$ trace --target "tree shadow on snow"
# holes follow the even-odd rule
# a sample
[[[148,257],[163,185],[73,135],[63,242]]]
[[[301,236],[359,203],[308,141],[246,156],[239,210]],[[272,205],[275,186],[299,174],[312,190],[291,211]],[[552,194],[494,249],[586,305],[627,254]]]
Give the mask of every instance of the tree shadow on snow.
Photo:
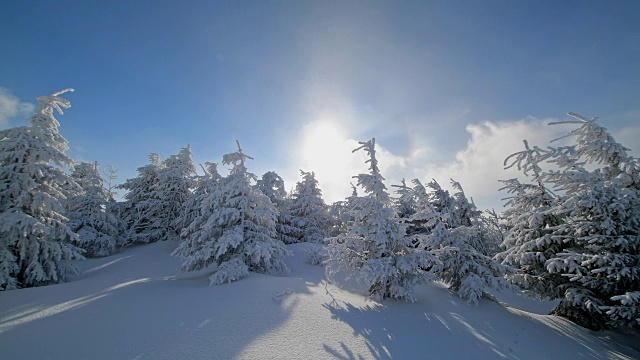
[[[413,358],[446,359],[525,359],[566,358],[607,359],[613,358],[634,359],[639,355],[635,350],[618,346],[594,337],[589,331],[556,317],[535,315],[506,309],[492,301],[482,300],[477,308],[472,307],[444,288],[431,284],[420,289],[417,304],[386,300],[380,303],[374,302],[361,307],[336,300],[323,306],[331,312],[333,318],[350,326],[354,336],[364,338],[368,353],[359,353],[342,342],[339,349],[325,344],[324,348],[329,356],[341,359],[409,359]]]
[[[253,273],[234,283],[210,287],[207,274],[181,277],[176,275],[177,259],[168,259],[171,248],[166,244],[159,244],[156,249],[131,248],[111,257],[91,260],[84,264],[84,272],[73,282],[39,288],[23,289],[4,293],[0,301],[0,358],[80,358],[103,359],[121,358],[154,359],[231,359],[239,356],[241,351],[253,341],[284,323],[296,306],[296,294],[309,294],[309,286],[318,286],[307,278],[297,277],[295,272],[287,278]]]

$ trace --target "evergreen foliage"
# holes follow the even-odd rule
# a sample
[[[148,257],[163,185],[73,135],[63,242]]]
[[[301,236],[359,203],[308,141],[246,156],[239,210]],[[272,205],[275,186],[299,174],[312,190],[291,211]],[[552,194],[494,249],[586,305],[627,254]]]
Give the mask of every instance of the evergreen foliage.
[[[348,223],[352,220],[348,201],[338,201],[331,204],[328,208],[328,213],[330,221],[330,225],[327,233],[329,237],[335,237],[339,235],[347,232],[348,227]]]
[[[162,211],[159,207],[160,201],[155,190],[158,185],[158,177],[159,173],[162,168],[162,162],[159,153],[149,153],[149,164],[137,169],[139,175],[135,178],[128,179],[123,183],[117,187],[129,191],[124,197],[126,201],[121,216],[127,227],[128,243],[151,243],[159,240],[163,237],[162,226],[154,224],[159,221],[158,214]]]
[[[30,125],[0,131],[0,290],[4,290],[44,285],[64,281],[78,272],[71,261],[75,259],[82,259],[82,250],[71,244],[77,240],[77,235],[68,227],[62,202],[66,199],[67,189],[78,186],[62,169],[72,166],[73,162],[65,153],[68,148],[67,141],[58,131],[59,123],[54,116],[54,110],[62,114],[62,108],[70,108],[70,102],[59,96],[73,89],[66,89],[48,96],[39,97],[36,113],[29,119]]]
[[[98,172],[97,163],[93,164],[81,162],[75,165],[71,176],[81,188],[80,192],[66,201],[69,214],[69,221],[68,226],[79,235],[76,245],[86,251],[86,256],[93,257],[107,256],[112,254],[116,251],[121,225],[119,219],[109,210],[109,193],[104,187],[104,181]]]
[[[523,190],[511,200],[510,221],[517,231],[504,242],[510,247],[501,256],[504,260],[520,267],[524,273],[543,283],[535,288],[539,295],[560,298],[560,302],[553,312],[591,329],[600,329],[640,324],[639,307],[640,275],[640,165],[637,158],[630,156],[627,149],[615,141],[605,128],[597,124],[597,118],[589,119],[570,113],[574,120],[552,123],[578,125],[566,136],[575,138],[574,145],[527,149],[508,158],[525,171],[534,169],[534,179],[538,184],[538,194],[547,183],[557,190],[558,195],[549,200],[538,195],[538,199],[546,200],[544,209],[526,217],[519,208],[532,203]],[[556,169],[543,171],[540,166],[545,162],[553,165]],[[535,226],[533,234],[518,229],[528,229]],[[536,258],[536,267],[531,268],[531,258]]]
[[[329,275],[342,271],[353,274],[369,288],[369,295],[375,299],[395,298],[415,301],[414,287],[430,279],[430,273],[424,269],[430,269],[438,260],[429,252],[413,247],[411,238],[406,235],[406,225],[397,217],[377,164],[375,153],[375,139],[365,142],[360,142],[360,146],[355,151],[364,150],[369,157],[369,174],[357,174],[358,186],[363,188],[366,195],[358,197],[354,196],[350,199],[353,221],[348,224],[346,233],[329,239],[327,269]]]
[[[521,271],[508,275],[508,279],[519,286],[532,296],[542,298],[558,298],[562,296],[562,291],[559,285],[566,283],[568,279],[557,274],[549,273],[546,267],[546,262],[556,254],[562,252],[565,246],[559,239],[552,236],[552,229],[561,222],[561,217],[553,213],[552,208],[556,206],[558,200],[554,193],[546,187],[541,178],[541,170],[533,160],[541,155],[537,148],[531,149],[525,140],[525,150],[512,155],[504,161],[508,168],[517,165],[526,175],[532,172],[533,183],[523,183],[517,179],[513,179],[502,181],[505,186],[500,190],[505,190],[513,196],[504,205],[508,208],[503,212],[509,232],[502,246],[505,250],[494,257],[504,264],[515,266]],[[516,159],[511,163],[506,163],[512,158]]]
[[[466,197],[460,184],[452,180],[452,187],[458,191],[452,196],[434,180],[427,184],[432,193],[427,193],[426,189],[417,179],[414,180],[417,212],[409,219],[422,226],[418,236],[426,248],[438,256],[440,264],[432,270],[444,281],[450,285],[450,289],[471,304],[476,305],[480,299],[484,297],[488,289],[502,289],[510,286],[503,276],[509,272],[509,268],[493,260],[482,252],[484,246],[479,218],[480,213]]]
[[[183,242],[199,230],[206,220],[202,215],[202,205],[206,198],[210,196],[217,188],[219,183],[222,178],[217,170],[217,163],[205,162],[204,175],[195,178],[196,188],[189,196],[185,204],[183,216],[181,218],[181,225],[180,238]]]
[[[288,232],[287,234],[298,242],[306,242],[323,243],[330,225],[330,220],[327,206],[322,198],[322,194],[317,181],[313,172],[307,172],[300,170],[302,181],[297,183],[290,202],[285,210],[286,213],[285,218]]]
[[[405,179],[403,178],[400,185],[392,185],[392,187],[396,187],[398,189],[394,192],[399,195],[395,200],[395,205],[398,217],[408,224],[407,231],[408,235],[416,234],[425,231],[421,229],[418,224],[409,219],[417,212],[417,204],[415,191],[411,187],[407,185]]]
[[[269,198],[272,203],[276,208],[278,212],[276,223],[276,231],[280,240],[286,244],[296,243],[304,232],[296,222],[293,216],[289,213],[289,209],[293,200],[287,196],[283,179],[275,172],[270,171],[262,175],[261,179],[257,180],[256,187]]]
[[[289,271],[281,258],[289,254],[284,245],[277,237],[275,226],[277,211],[267,196],[250,183],[256,179],[254,174],[248,172],[244,161],[252,158],[243,153],[238,142],[238,151],[223,156],[223,164],[233,166],[228,176],[222,179],[216,189],[203,199],[199,217],[193,220],[202,224],[185,237],[173,254],[183,259],[180,271],[191,271],[200,270],[213,265],[213,273],[210,278],[211,286],[237,280],[246,275],[250,271],[273,274],[285,274]]]
[[[158,232],[162,234],[160,240],[178,239],[184,220],[182,219],[185,209],[185,205],[191,194],[191,190],[194,186],[195,167],[192,161],[191,148],[189,144],[187,147],[181,149],[178,154],[169,156],[163,163],[163,165],[158,174],[158,180],[151,198],[158,199],[157,203],[156,220],[151,224],[151,232]]]

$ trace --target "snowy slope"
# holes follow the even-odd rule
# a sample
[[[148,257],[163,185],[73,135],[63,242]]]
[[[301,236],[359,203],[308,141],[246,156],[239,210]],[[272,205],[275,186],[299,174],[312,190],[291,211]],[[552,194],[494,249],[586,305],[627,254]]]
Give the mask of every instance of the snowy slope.
[[[73,282],[45,287],[0,292],[0,359],[330,359],[553,359],[640,359],[640,352],[622,344],[640,344],[637,332],[626,335],[612,332],[596,333],[581,328],[559,318],[526,312],[515,307],[544,310],[550,304],[538,303],[510,294],[499,295],[500,300],[511,303],[511,308],[487,300],[481,301],[478,308],[472,308],[437,283],[418,289],[418,303],[387,301],[380,303],[369,301],[356,292],[326,284],[323,268],[306,264],[304,250],[312,244],[299,244],[288,246],[295,254],[286,260],[293,273],[288,278],[255,274],[231,284],[209,287],[206,273],[175,276],[180,260],[168,256],[177,243],[161,242],[154,244],[130,248],[111,257],[80,262],[84,273]]]

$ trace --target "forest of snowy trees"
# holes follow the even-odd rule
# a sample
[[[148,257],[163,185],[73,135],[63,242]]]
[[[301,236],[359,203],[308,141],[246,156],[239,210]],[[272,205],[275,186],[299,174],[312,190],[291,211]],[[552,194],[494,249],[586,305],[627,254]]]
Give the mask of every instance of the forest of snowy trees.
[[[189,145],[164,159],[156,153],[149,154],[149,163],[137,169],[138,176],[125,181],[116,188],[126,191],[121,202],[113,199],[114,170],[107,174],[97,163],[75,162],[65,154],[69,144],[59,132],[55,115],[71,105],[63,96],[69,89],[38,98],[38,106],[28,125],[0,131],[0,291],[51,284],[70,280],[77,272],[75,263],[85,258],[108,256],[129,245],[175,240],[177,246],[172,255],[182,259],[181,272],[208,270],[211,286],[235,281],[252,272],[286,276],[290,272],[283,260],[290,252],[286,245],[301,242],[317,243],[326,250],[311,255],[326,268],[329,280],[338,272],[348,274],[366,286],[371,298],[379,300],[388,298],[415,301],[414,287],[436,279],[449,285],[449,289],[473,306],[490,291],[513,287],[535,297],[561,300],[552,312],[593,330],[640,325],[640,163],[595,120],[570,113],[572,120],[550,124],[572,127],[566,135],[569,145],[540,147],[524,142],[524,151],[505,156],[505,167],[520,169],[523,177],[501,181],[507,204],[503,213],[478,210],[459,182],[450,179],[452,192],[444,189],[435,179],[403,181],[388,190],[378,164],[375,139],[361,142],[354,151],[366,152],[368,172],[354,175],[353,195],[333,204],[326,204],[312,168],[300,170],[300,179],[289,194],[281,177],[271,170],[259,177],[249,171],[254,158],[246,154],[237,140],[233,151],[221,157],[221,164],[206,162],[198,174]]]

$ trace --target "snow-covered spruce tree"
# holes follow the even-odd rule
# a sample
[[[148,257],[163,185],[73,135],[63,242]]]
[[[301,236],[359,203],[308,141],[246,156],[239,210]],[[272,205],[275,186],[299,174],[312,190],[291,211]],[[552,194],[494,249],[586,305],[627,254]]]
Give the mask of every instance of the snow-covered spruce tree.
[[[160,155],[156,153],[150,153],[148,157],[149,159],[149,164],[137,169],[139,175],[134,178],[128,179],[117,188],[128,190],[124,197],[125,203],[121,216],[127,227],[127,243],[149,243],[157,241],[162,238],[163,234],[155,224],[158,219],[158,215],[161,211],[160,199],[158,199],[155,190],[158,184],[158,177],[159,173],[162,168],[162,163]]]
[[[104,169],[102,170],[103,180],[105,176],[107,178],[104,182],[104,187],[109,195],[109,202],[115,202],[115,197],[119,193],[115,191],[116,187],[115,180],[118,178],[117,174],[118,170],[112,164],[108,164],[106,170]]]
[[[261,179],[257,180],[256,187],[262,191],[271,201],[275,205],[276,205],[282,202],[286,195],[285,187],[283,179],[274,171],[269,171],[262,175]]]
[[[287,225],[296,229],[300,229],[299,233],[296,239],[299,242],[306,242],[323,243],[330,225],[330,221],[327,206],[322,198],[322,194],[317,181],[313,172],[306,172],[301,170],[302,181],[298,182],[293,193],[292,200],[286,210],[287,219]],[[295,233],[287,235],[294,237]]]
[[[460,183],[451,179],[452,188],[456,191],[452,197],[453,201],[453,209],[451,212],[451,227],[454,228],[461,226],[474,227],[478,235],[474,237],[472,245],[474,249],[483,254],[492,257],[494,256],[491,252],[497,252],[495,249],[499,248],[500,243],[496,237],[491,231],[488,231],[486,221],[483,217],[483,212],[477,209],[472,199],[468,200]]]
[[[262,175],[261,179],[257,180],[256,186],[261,192],[267,196],[278,211],[278,216],[276,222],[276,231],[280,240],[287,244],[295,243],[302,234],[302,229],[296,226],[292,216],[288,212],[289,207],[292,202],[292,198],[287,198],[287,195],[283,179],[274,171],[270,171]]]
[[[549,293],[562,300],[552,312],[591,329],[599,329],[639,324],[640,260],[640,194],[640,166],[637,159],[627,154],[627,149],[615,141],[605,128],[598,125],[595,119],[590,120],[578,115],[569,113],[575,120],[552,124],[578,124],[578,128],[570,132],[566,137],[575,137],[575,145],[551,148],[547,150],[535,149],[540,156],[524,157],[523,163],[530,168],[539,169],[543,161],[554,164],[558,170],[538,171],[539,184],[548,184],[558,190],[558,197],[543,214],[555,217],[555,221],[544,228],[548,234],[535,242],[544,251],[544,289],[558,289]],[[529,272],[523,263],[520,259],[520,267]]]
[[[156,184],[153,188],[152,198],[157,200],[157,205],[154,209],[155,219],[151,224],[149,229],[151,233],[157,233],[161,234],[160,240],[177,240],[181,231],[184,220],[182,219],[184,207],[191,193],[191,189],[194,185],[195,166],[193,166],[191,148],[189,144],[187,147],[181,149],[178,154],[169,156],[164,162],[158,173],[158,179]]]
[[[497,214],[494,209],[489,210],[485,210],[480,216],[479,222],[482,242],[483,244],[483,254],[488,256],[493,257],[504,249],[501,246],[506,238],[507,230],[508,229],[501,215]]]
[[[328,231],[328,237],[334,237],[346,233],[347,229],[347,223],[351,220],[350,213],[347,201],[337,201],[330,205],[328,209],[329,216],[331,220],[331,224]]]
[[[293,188],[284,198],[279,209],[279,212],[277,226],[278,235],[285,244],[290,244],[297,243],[302,236],[304,223],[303,219],[293,216],[289,210],[292,206],[294,200],[293,195]]]
[[[353,190],[351,195],[345,201],[338,201],[329,206],[329,215],[331,223],[328,232],[328,237],[335,237],[341,234],[347,234],[349,223],[353,221],[353,200],[358,197],[356,185],[351,184]]]
[[[81,192],[69,198],[66,203],[69,214],[68,226],[79,235],[76,245],[86,251],[86,256],[93,257],[107,256],[115,253],[121,226],[119,219],[113,214],[108,209],[110,195],[104,187],[104,181],[98,171],[97,163],[93,164],[82,162],[75,164],[71,176],[81,188]]]
[[[537,163],[550,157],[548,151],[535,147],[531,148],[525,140],[525,150],[513,154],[506,158],[504,163],[506,168],[517,166],[526,176],[530,176],[534,183],[523,183],[517,179],[503,180],[504,187],[499,190],[506,190],[511,196],[505,204],[507,208],[503,213],[509,231],[502,245],[503,251],[495,255],[495,259],[520,270],[507,276],[511,282],[521,287],[530,296],[541,298],[558,298],[562,296],[562,290],[560,285],[567,283],[568,279],[558,274],[548,273],[546,262],[562,251],[567,245],[557,238],[552,236],[552,229],[561,223],[562,215],[552,212],[558,201],[557,196],[543,183],[542,170]]]
[[[474,225],[474,221],[480,217],[481,213],[476,207],[474,203],[467,198],[460,183],[450,178],[452,188],[456,191],[452,197],[451,222],[451,227],[466,226],[470,227]]]
[[[70,243],[76,240],[77,236],[67,225],[67,219],[61,202],[65,199],[65,186],[76,184],[62,169],[72,165],[73,161],[63,153],[68,149],[67,141],[58,131],[59,124],[54,115],[54,109],[62,114],[62,108],[69,108],[71,103],[60,95],[73,89],[66,89],[48,96],[39,97],[37,113],[29,119],[30,125],[0,131],[0,290],[37,286],[60,282],[77,273],[76,267],[70,262],[75,259],[82,259],[81,250]]]
[[[289,271],[282,258],[289,254],[284,245],[277,237],[275,226],[277,211],[269,198],[251,184],[256,178],[254,174],[248,172],[244,161],[252,158],[243,153],[238,142],[238,151],[223,156],[223,165],[234,165],[229,175],[221,180],[220,184],[203,202],[201,208],[202,226],[183,241],[172,254],[183,259],[181,271],[193,271],[202,269],[215,264],[214,272],[210,278],[211,286],[237,280],[246,275],[250,271],[273,274],[285,274]]]
[[[412,235],[420,232],[421,229],[409,219],[417,212],[416,197],[414,193],[414,189],[407,185],[405,179],[402,179],[400,185],[391,185],[398,189],[394,192],[399,195],[395,200],[395,204],[398,217],[404,220],[408,225],[407,234]]]
[[[627,153],[628,149],[617,142],[604,127],[597,124],[597,119],[587,119],[579,115],[569,113],[575,120],[553,123],[579,125],[566,136],[575,137],[575,145],[557,148],[551,160],[561,170],[545,172],[545,179],[564,193],[553,212],[565,215],[562,222],[553,229],[553,236],[569,246],[547,262],[547,272],[568,278],[570,282],[562,286],[564,295],[559,305],[554,309],[554,313],[591,329],[598,329],[640,324],[640,161]],[[596,166],[595,170],[588,170],[583,163]]]
[[[360,146],[355,151],[363,150],[369,155],[369,174],[357,174],[358,183],[364,190],[365,196],[351,198],[353,221],[349,224],[347,233],[329,239],[328,251],[327,270],[329,276],[342,271],[353,274],[369,288],[369,295],[375,299],[395,298],[415,301],[414,287],[429,280],[431,274],[425,270],[430,268],[438,261],[430,252],[412,247],[412,239],[406,235],[406,225],[397,217],[378,166],[375,154],[375,139],[365,142],[360,142]]]
[[[207,219],[201,216],[201,210],[203,202],[215,191],[219,183],[222,178],[217,171],[217,163],[205,162],[204,175],[196,177],[195,181],[196,185],[195,190],[191,193],[186,202],[184,208],[184,212],[181,218],[182,224],[181,223],[180,239],[183,241],[191,236],[196,232],[200,231],[201,227]]]
[[[119,194],[116,190],[118,188],[115,181],[118,177],[117,175],[118,169],[111,164],[108,164],[106,169],[101,170],[102,177],[104,179],[104,189],[109,195],[106,210],[116,217],[118,225],[117,247],[121,247],[126,245],[128,240],[127,237],[127,225],[123,219],[123,214],[125,209],[126,203],[116,201],[115,197]]]
[[[437,255],[442,264],[433,270],[444,281],[450,285],[450,289],[471,304],[476,305],[488,289],[502,289],[510,286],[504,277],[510,270],[507,266],[500,264],[482,252],[483,246],[479,219],[480,213],[466,197],[459,183],[452,180],[452,186],[457,192],[452,196],[434,180],[427,185],[433,190],[429,197],[425,199],[425,193],[424,188],[418,180],[414,180],[418,210],[411,219],[422,224],[424,229],[431,230],[418,236],[426,247]]]

